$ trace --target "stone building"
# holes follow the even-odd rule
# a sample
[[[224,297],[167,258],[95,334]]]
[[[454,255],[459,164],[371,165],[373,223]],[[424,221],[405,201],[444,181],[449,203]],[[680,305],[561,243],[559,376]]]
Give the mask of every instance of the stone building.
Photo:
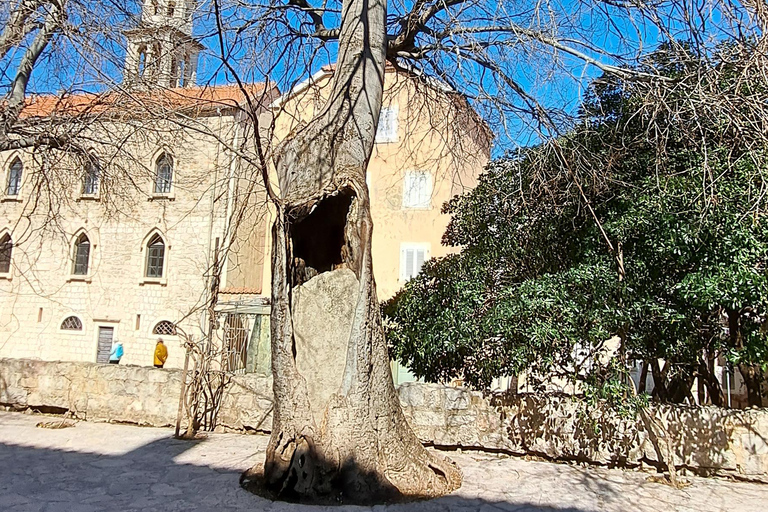
[[[1,357],[105,362],[115,340],[122,341],[126,352],[121,364],[151,365],[156,340],[162,337],[169,348],[168,367],[183,365],[185,338],[197,342],[215,331],[228,351],[226,365],[230,370],[269,371],[269,214],[260,171],[248,153],[255,136],[244,93],[250,94],[265,148],[275,145],[320,105],[334,70],[326,67],[285,95],[266,85],[195,87],[198,55],[203,48],[193,37],[191,17],[194,1],[145,0],[139,28],[129,31],[124,80],[131,93],[35,98],[23,115],[38,122],[67,115],[77,133],[92,144],[75,152],[16,152],[0,154],[0,352]],[[449,218],[439,212],[444,201],[472,186],[489,156],[490,134],[462,97],[411,72],[387,70],[385,102],[369,174],[375,232],[373,256],[380,299],[389,297],[431,257],[443,255],[448,249],[439,244]],[[217,321],[209,322],[212,307]]]

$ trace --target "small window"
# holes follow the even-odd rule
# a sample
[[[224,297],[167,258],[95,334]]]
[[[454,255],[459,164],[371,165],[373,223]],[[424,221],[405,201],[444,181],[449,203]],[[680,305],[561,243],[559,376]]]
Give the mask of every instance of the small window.
[[[175,0],[169,0],[168,3],[167,12],[167,16],[172,18],[175,14],[176,3]]]
[[[6,233],[4,236],[0,237],[0,273],[9,273],[10,271],[13,247],[12,239],[11,239],[10,235]]]
[[[159,5],[158,0],[151,0],[152,14],[155,15],[159,14]]]
[[[173,171],[173,159],[167,153],[163,153],[156,161],[156,174],[154,188],[154,193],[159,194],[168,194],[171,190]]]
[[[83,195],[95,195],[98,193],[101,170],[98,160],[94,157],[90,157],[85,166],[83,186]]]
[[[60,328],[61,330],[76,331],[83,331],[83,326],[81,320],[76,316],[68,316],[62,323]]]
[[[398,138],[398,106],[393,106],[391,107],[383,107],[380,112],[379,121],[375,139],[375,143],[380,143],[397,142]]]
[[[153,330],[153,334],[158,335],[171,335],[175,336],[177,333],[175,324],[169,321],[161,321],[155,325]]]
[[[147,246],[147,254],[146,277],[155,278],[159,278],[163,277],[163,270],[165,246],[164,242],[161,236],[157,234],[152,237]]]
[[[429,257],[429,244],[401,244],[400,271],[400,279],[404,282],[416,276],[420,271],[424,263]]]
[[[14,159],[9,168],[8,179],[6,193],[9,196],[17,196],[20,192],[23,170],[23,165],[20,159],[18,157]]]
[[[87,236],[83,232],[77,239],[75,244],[73,262],[73,275],[87,275],[88,273],[90,250],[91,245]]]
[[[431,206],[432,186],[432,178],[431,173],[423,171],[410,171],[405,173],[403,189],[403,208],[428,208]]]

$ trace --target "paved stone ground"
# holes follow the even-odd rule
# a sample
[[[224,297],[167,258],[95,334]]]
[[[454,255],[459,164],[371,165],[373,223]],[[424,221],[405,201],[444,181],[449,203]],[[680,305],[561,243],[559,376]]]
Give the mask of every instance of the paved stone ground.
[[[36,428],[36,423],[54,418],[0,412],[0,511],[90,512],[95,511],[206,511],[225,512],[238,510],[310,512],[328,510],[363,512],[370,509],[362,507],[313,507],[271,502],[239,489],[238,480],[241,471],[263,460],[267,437],[230,434],[213,434],[198,442],[174,441],[171,430],[81,422],[74,427],[59,430]],[[648,481],[646,473],[525,461],[518,459],[466,452],[449,454],[464,470],[465,485],[454,494],[433,501],[373,507],[374,512],[536,511],[540,512],[643,511],[761,511],[768,511],[768,485],[733,482],[720,479],[692,478],[692,485],[681,491]]]

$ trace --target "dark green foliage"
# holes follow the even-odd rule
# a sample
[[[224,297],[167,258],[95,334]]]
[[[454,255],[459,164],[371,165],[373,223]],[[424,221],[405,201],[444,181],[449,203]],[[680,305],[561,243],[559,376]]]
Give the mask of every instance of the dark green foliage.
[[[768,347],[763,327],[768,301],[768,222],[765,217],[768,194],[768,161],[764,147],[738,138],[729,120],[712,116],[697,118],[673,115],[678,101],[682,112],[689,99],[684,86],[665,109],[650,117],[641,89],[606,77],[593,84],[578,125],[569,135],[490,164],[475,190],[446,204],[445,210],[452,218],[443,243],[462,248],[459,254],[432,261],[384,307],[392,355],[419,376],[435,382],[461,376],[476,387],[486,387],[493,378],[526,371],[533,375],[592,380],[605,369],[578,370],[583,350],[595,351],[614,334],[621,338],[621,360],[646,360],[654,377],[658,399],[680,401],[688,397],[694,377],[707,384],[711,401],[719,403],[719,388],[712,372],[714,359],[725,354],[732,362],[753,367],[768,362]],[[662,50],[649,61],[672,77],[683,76],[688,60],[670,56]],[[716,87],[738,96],[744,86],[731,84],[727,61],[717,62]],[[620,279],[619,256],[623,260],[625,275]],[[598,389],[610,380],[592,382]]]

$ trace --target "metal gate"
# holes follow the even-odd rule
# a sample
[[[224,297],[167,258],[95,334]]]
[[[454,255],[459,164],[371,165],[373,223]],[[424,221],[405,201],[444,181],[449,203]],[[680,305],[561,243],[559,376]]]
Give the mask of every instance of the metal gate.
[[[243,320],[247,321],[245,315],[234,313],[227,313],[224,325],[224,334],[223,361],[224,371],[236,373],[244,373],[246,369],[248,338],[248,331]]]
[[[98,327],[97,363],[108,363],[112,345],[114,331],[114,327]]]

